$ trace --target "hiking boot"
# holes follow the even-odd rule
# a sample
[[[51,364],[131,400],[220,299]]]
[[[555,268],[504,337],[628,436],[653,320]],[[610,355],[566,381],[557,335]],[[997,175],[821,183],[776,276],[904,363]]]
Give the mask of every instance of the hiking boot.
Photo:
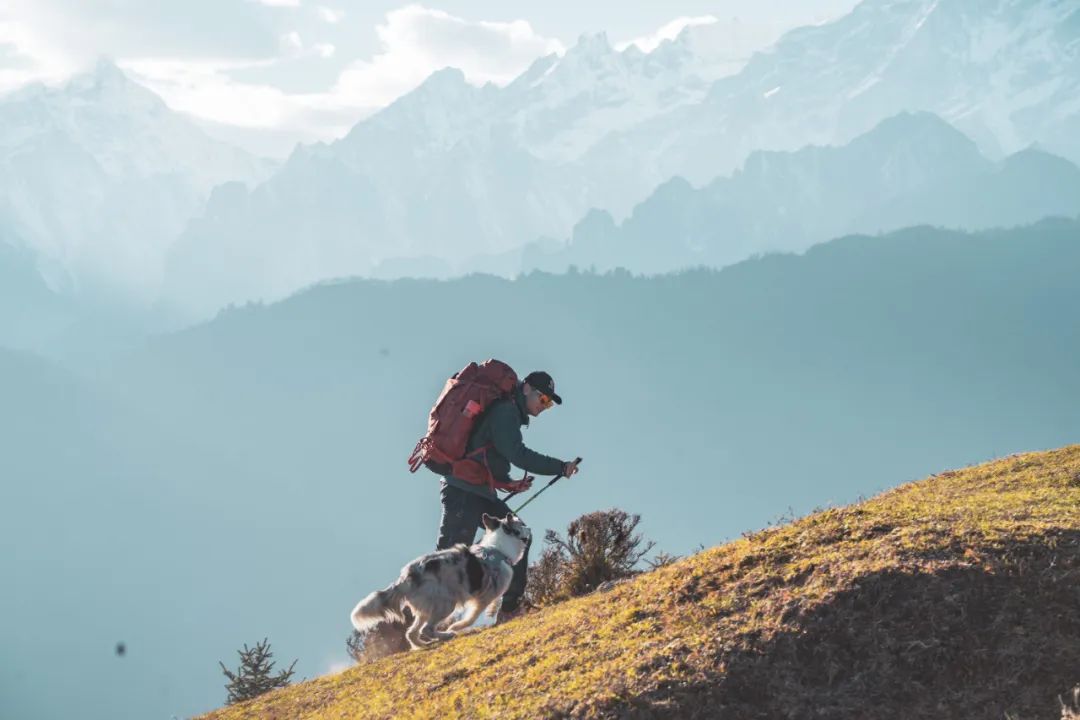
[[[524,614],[524,609],[520,607],[513,610],[509,610],[500,609],[498,613],[494,625],[500,625],[514,619]]]
[[[516,608],[508,609],[500,607],[494,624],[499,625],[519,617],[528,613],[533,608],[523,600]]]

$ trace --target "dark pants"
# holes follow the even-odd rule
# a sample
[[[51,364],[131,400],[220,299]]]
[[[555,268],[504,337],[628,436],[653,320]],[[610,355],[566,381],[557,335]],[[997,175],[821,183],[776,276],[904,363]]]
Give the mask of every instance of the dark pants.
[[[437,549],[446,549],[458,543],[473,544],[477,531],[482,526],[482,517],[484,513],[501,518],[509,514],[510,510],[506,503],[496,498],[489,498],[443,483],[441,490],[442,513],[437,545]],[[525,591],[527,576],[529,545],[526,544],[525,553],[521,559],[514,567],[511,583],[502,600],[502,610],[506,612],[516,610]]]

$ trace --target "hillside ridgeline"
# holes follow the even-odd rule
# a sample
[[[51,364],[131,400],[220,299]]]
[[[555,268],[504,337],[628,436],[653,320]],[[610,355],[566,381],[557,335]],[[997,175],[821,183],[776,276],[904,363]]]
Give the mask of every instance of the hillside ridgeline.
[[[500,717],[905,718],[1059,718],[1080,670],[1080,445],[1054,451],[1020,455],[907,484],[853,506],[824,510],[701,553],[601,593],[560,604],[498,627],[479,631],[437,648],[400,655],[307,682],[204,716],[209,720],[252,718]]]

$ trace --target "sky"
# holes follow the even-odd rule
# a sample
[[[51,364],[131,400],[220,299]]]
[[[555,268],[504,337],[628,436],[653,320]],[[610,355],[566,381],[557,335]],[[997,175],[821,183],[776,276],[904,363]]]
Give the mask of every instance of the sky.
[[[92,66],[100,56],[109,57],[135,79],[160,95],[171,108],[195,116],[210,133],[268,154],[284,155],[298,141],[329,140],[344,135],[353,124],[417,86],[432,72],[449,65],[463,70],[469,82],[505,84],[543,54],[565,52],[581,35],[604,32],[616,48],[633,42],[647,51],[689,24],[730,23],[748,46],[764,48],[790,27],[826,21],[850,11],[857,0],[678,0],[668,3],[550,0],[542,5],[514,0],[434,0],[426,5],[385,0],[5,0],[0,6],[0,94],[34,81],[57,83]]]

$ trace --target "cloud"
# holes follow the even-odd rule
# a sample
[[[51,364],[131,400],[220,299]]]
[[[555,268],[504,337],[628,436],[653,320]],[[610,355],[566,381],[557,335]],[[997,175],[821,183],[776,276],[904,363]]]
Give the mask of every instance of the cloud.
[[[342,136],[358,121],[379,108],[344,106],[331,95],[323,93],[289,93],[265,83],[239,82],[231,76],[238,71],[270,67],[278,61],[271,59],[238,60],[234,59],[143,58],[118,62],[122,69],[161,97],[171,109],[191,115],[215,128],[217,136],[245,146],[255,152],[282,156],[290,151],[296,142],[329,141]],[[253,145],[246,144],[245,138],[253,140]],[[230,132],[227,128],[236,128],[239,132]]]
[[[36,64],[32,57],[24,52],[17,38],[17,34],[13,28],[9,29],[5,23],[0,23],[0,69],[7,70],[28,70],[33,68]]]
[[[673,40],[688,26],[708,25],[718,22],[718,18],[708,15],[709,16],[685,17],[679,17],[665,24],[652,34],[636,38],[629,41],[617,44],[616,48],[620,51],[631,45],[635,45],[644,52],[651,52],[655,49],[665,40]]]
[[[315,57],[328,59],[334,56],[336,48],[333,44],[324,42],[306,45],[297,31],[290,31],[280,37],[280,47],[283,56],[288,59],[298,59],[308,57]],[[245,67],[252,67],[251,64]]]
[[[121,67],[132,74],[135,80],[145,85],[161,96],[172,109],[201,117],[212,121],[249,127],[274,127],[288,122],[298,109],[299,97],[292,98],[282,91],[271,86],[236,82],[227,75],[230,71],[263,66],[274,61],[262,60],[240,61],[233,59],[143,58],[119,62]]]
[[[188,0],[181,6],[173,0],[111,0],[95,2],[84,0],[1,0],[0,5],[0,45],[12,45],[19,56],[29,58],[29,64],[21,62],[17,72],[6,62],[0,68],[4,75],[0,88],[36,80],[54,82],[90,67],[103,55],[119,59],[152,56],[204,58],[233,57],[272,57],[278,50],[278,39],[282,31],[276,27],[275,13],[255,2],[222,2],[218,0]]]
[[[326,5],[306,4],[313,12],[307,16],[272,12],[255,0],[227,5],[232,9],[219,18],[209,8],[219,0],[191,0],[192,20],[157,45],[158,35],[171,25],[175,9],[165,12],[165,0],[113,0],[114,11],[89,10],[77,0],[4,0],[0,14],[0,58],[11,58],[0,67],[0,91],[16,87],[31,79],[62,79],[92,65],[100,54],[108,54],[137,80],[161,96],[169,107],[215,124],[277,132],[295,132],[296,138],[329,140],[343,135],[358,121],[416,87],[432,73],[449,65],[461,69],[469,82],[507,84],[539,56],[565,50],[559,40],[539,35],[525,19],[503,22],[471,20],[416,4],[389,11],[376,27],[377,47],[366,57],[350,61],[338,27],[332,36],[317,35],[345,14]],[[211,25],[216,39],[187,37],[205,24]],[[320,90],[297,80],[314,74],[324,78]],[[234,44],[221,23],[240,34]],[[156,8],[166,14],[153,20],[149,13]]]
[[[536,33],[526,20],[507,22],[469,21],[444,12],[418,5],[410,5],[387,14],[383,23],[376,27],[381,49],[372,59],[353,62],[343,71],[332,92],[342,103],[368,107],[386,105],[418,85],[433,72],[448,66],[462,70],[468,80],[476,85],[491,82],[505,85],[529,66],[537,57],[565,50],[557,39],[544,37]]]
[[[303,50],[303,43],[298,32],[293,31],[281,36],[280,45],[283,53],[289,56],[297,56],[301,54]]]
[[[325,22],[332,24],[339,23],[344,18],[345,14],[343,11],[330,8],[326,6],[319,6],[317,9],[318,16]]]
[[[68,77],[78,69],[79,65],[69,59],[46,34],[38,32],[29,23],[0,18],[0,94],[34,81],[56,82]]]
[[[301,0],[253,0],[259,4],[272,7],[289,7],[293,8],[301,6]]]

